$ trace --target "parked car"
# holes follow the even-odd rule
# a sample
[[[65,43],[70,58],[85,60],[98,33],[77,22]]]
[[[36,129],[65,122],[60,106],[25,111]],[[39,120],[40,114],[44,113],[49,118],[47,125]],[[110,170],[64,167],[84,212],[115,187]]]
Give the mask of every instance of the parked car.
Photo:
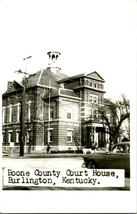
[[[108,152],[103,152],[95,151],[94,153],[88,154],[83,155],[84,162],[82,166],[90,169],[96,169],[94,168],[103,169],[125,169],[126,176],[130,176],[130,143],[128,142],[120,142],[122,143],[118,143],[113,146],[112,151]]]

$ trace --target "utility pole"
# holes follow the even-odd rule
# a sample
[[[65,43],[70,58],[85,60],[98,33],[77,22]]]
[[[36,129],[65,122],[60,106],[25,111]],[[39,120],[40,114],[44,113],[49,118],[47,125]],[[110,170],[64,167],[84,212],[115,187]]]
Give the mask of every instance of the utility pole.
[[[51,83],[51,79],[49,82],[49,97],[48,110],[48,142],[47,149],[47,153],[49,153],[50,147],[50,97]]]
[[[20,131],[21,136],[20,141],[21,139],[20,144],[20,156],[24,156],[24,152],[25,138],[25,99],[26,95],[25,97],[26,86],[24,85],[23,85],[22,99],[21,108],[21,133]]]
[[[24,74],[24,77],[22,83],[23,83],[22,85],[23,89],[22,94],[21,109],[21,124],[20,128],[21,126],[20,139],[20,156],[24,157],[22,156],[24,156],[24,151],[25,139],[26,141],[25,136],[25,118],[26,102],[26,87],[27,79],[26,75],[30,75],[30,74],[26,72],[26,65],[25,68],[25,72],[21,71],[22,70],[14,71],[17,73]],[[30,56],[25,58],[22,60],[26,60],[32,57],[33,56]]]

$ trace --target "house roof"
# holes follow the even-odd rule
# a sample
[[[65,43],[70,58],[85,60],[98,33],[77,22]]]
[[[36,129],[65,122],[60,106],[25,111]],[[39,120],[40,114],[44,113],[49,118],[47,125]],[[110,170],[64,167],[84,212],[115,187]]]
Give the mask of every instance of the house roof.
[[[103,78],[95,71],[93,72],[87,73],[83,73],[73,76],[67,77],[58,81],[59,83],[63,82],[72,81],[76,79],[83,78],[81,77],[86,77],[97,80],[104,82],[105,82]]]
[[[104,105],[113,106],[114,104],[110,99],[104,98]]]
[[[12,81],[8,81],[8,84],[6,92],[3,93],[3,95],[6,95],[8,93],[14,92],[18,90],[23,88],[23,85],[20,83],[14,80],[15,81],[10,82]]]
[[[62,80],[60,79],[64,78],[68,76],[62,73],[58,74],[58,75],[53,73],[53,72],[50,71],[50,69],[43,69],[35,73],[30,75],[27,79],[26,87],[29,88],[33,87],[38,86],[56,87],[59,88],[58,80]],[[23,88],[23,84],[18,82],[14,80],[15,81],[9,82],[8,81],[8,86],[6,92],[2,95],[7,94],[13,92],[19,89],[21,89]]]
[[[43,86],[58,87],[59,87],[59,84],[56,82],[58,81],[65,77],[66,77],[66,75],[62,73],[58,74],[60,75],[54,74],[54,73],[49,70],[51,69],[43,69],[39,71],[34,74],[30,75],[30,77],[28,79],[27,87],[29,88],[35,86],[41,86],[39,85]]]

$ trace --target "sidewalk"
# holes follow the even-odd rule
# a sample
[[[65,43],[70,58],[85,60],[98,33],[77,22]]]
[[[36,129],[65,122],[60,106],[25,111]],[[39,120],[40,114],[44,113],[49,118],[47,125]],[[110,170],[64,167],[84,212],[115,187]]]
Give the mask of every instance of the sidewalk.
[[[65,158],[70,157],[83,157],[83,154],[77,153],[50,153],[48,154],[44,151],[33,151],[29,154],[30,153],[24,153],[24,154],[23,158],[21,155],[20,157],[20,154],[16,152],[10,153],[5,153],[5,151],[2,155],[3,158],[21,158],[25,159],[30,158],[62,158],[67,157]]]

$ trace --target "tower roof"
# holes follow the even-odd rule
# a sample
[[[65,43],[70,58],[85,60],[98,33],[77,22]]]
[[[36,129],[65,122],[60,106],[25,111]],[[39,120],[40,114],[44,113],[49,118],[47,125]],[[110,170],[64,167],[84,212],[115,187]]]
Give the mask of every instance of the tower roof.
[[[57,74],[59,75],[53,73],[50,69],[41,69],[41,70],[32,75],[30,75],[30,77],[28,79],[27,87],[29,88],[31,87],[38,86],[42,85],[40,86],[48,86],[55,87],[59,87],[58,81],[65,77],[66,77],[66,75],[62,73]]]

